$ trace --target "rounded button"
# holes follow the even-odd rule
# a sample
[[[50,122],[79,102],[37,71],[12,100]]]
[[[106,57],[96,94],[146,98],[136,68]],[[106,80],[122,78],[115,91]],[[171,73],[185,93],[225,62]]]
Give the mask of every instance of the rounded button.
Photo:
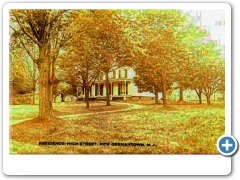
[[[238,148],[238,143],[236,139],[232,136],[229,136],[226,135],[222,136],[218,139],[217,144],[217,148],[220,153],[225,156],[230,156],[234,154]]]

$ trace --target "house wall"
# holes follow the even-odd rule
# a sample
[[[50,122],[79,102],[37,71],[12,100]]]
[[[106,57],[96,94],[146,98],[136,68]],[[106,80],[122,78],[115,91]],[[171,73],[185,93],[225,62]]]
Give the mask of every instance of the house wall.
[[[136,95],[138,92],[138,87],[135,85],[136,84],[132,82],[132,86],[131,89],[132,95]]]
[[[135,90],[134,83],[132,82],[128,82],[128,95],[133,95],[134,93],[134,88]]]
[[[135,71],[131,68],[129,68],[128,71],[128,78],[133,79],[135,76]]]
[[[135,75],[134,69],[126,67],[121,67],[123,68],[117,68],[119,69],[115,70],[115,73],[112,72],[109,73],[109,77],[110,81],[113,80],[113,79],[117,81],[117,80],[121,80],[121,82],[113,82],[113,96],[117,96],[119,95],[118,91],[119,91],[118,83],[122,83],[123,87],[122,91],[123,89],[124,91],[124,84],[123,80],[126,78],[128,79],[128,86],[126,91],[128,91],[128,95],[133,95],[131,94],[137,93],[137,88],[133,82],[129,82],[129,79],[133,79],[133,78]],[[106,86],[104,83],[103,90],[103,96],[106,96]],[[92,86],[92,95],[95,95],[95,88],[96,87]],[[103,80],[106,80],[106,78],[104,74],[103,76]],[[125,76],[126,68],[127,70],[127,77]],[[119,75],[121,70],[121,78],[119,79]],[[115,74],[115,78],[114,78],[114,74]],[[97,86],[97,84],[94,85]]]
[[[121,77],[120,79],[125,78],[125,69],[127,69],[127,78],[133,79],[133,78],[135,75],[135,73],[133,69],[128,67],[123,67],[121,68],[116,69],[118,70],[114,70],[115,72],[115,74],[116,75],[114,79],[119,79],[119,72],[121,71]],[[115,76],[112,75],[114,74],[113,72],[110,72],[109,75],[109,79],[111,79]],[[102,77],[102,80],[106,80],[106,76],[104,74]]]

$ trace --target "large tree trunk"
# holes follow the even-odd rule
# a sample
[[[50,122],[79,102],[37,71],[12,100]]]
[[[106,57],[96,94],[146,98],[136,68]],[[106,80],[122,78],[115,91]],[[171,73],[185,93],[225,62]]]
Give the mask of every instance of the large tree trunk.
[[[53,109],[52,105],[53,101],[53,89],[55,78],[55,67],[56,61],[55,56],[51,56],[52,59],[50,59],[49,64],[50,68],[49,75],[50,80],[49,81],[49,87],[50,85],[49,90],[49,94],[50,98],[49,96],[50,99],[51,109]]]
[[[36,66],[34,62],[33,63],[33,75],[32,79],[33,77],[32,82],[32,87],[33,85],[32,90],[32,105],[35,105],[35,98],[36,84]]]
[[[155,104],[158,104],[158,89],[155,85],[154,87],[155,99]]]
[[[86,86],[85,91],[85,96],[86,108],[89,109],[89,86]]]
[[[162,93],[163,107],[166,108],[167,106],[167,102],[166,91],[166,87],[165,80],[163,76],[161,76],[162,89]]]
[[[65,102],[65,97],[63,93],[61,93],[61,102]]]
[[[210,106],[211,104],[211,100],[210,99],[211,95],[210,94],[206,94],[207,101],[207,105]]]
[[[166,108],[167,106],[167,101],[166,94],[166,90],[163,90],[162,92],[163,98],[162,96],[163,103],[163,107]]]
[[[32,93],[32,105],[35,105],[35,92],[33,88]]]
[[[179,102],[183,102],[184,101],[183,96],[183,88],[181,86],[179,90],[180,92]]]
[[[202,104],[202,90],[200,88],[199,90],[195,89],[196,92],[198,96],[199,102],[199,104]]]
[[[202,104],[202,94],[201,92],[198,96],[199,100],[199,104]]]
[[[50,60],[49,54],[50,50],[50,45],[48,46],[42,46],[39,50],[39,61],[38,65],[39,73],[39,118],[42,120],[47,120],[52,117],[52,96],[50,88],[50,77],[51,67],[49,66]]]
[[[111,105],[110,102],[109,87],[109,80],[108,73],[106,73],[106,105],[109,106]]]

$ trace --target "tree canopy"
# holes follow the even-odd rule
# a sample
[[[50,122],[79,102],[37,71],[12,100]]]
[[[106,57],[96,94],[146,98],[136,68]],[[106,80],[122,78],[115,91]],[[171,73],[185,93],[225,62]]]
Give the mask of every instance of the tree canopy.
[[[211,97],[216,91],[224,91],[224,80],[224,59],[219,49],[219,46],[211,40],[205,41],[203,40],[209,37],[209,32],[204,28],[197,25],[188,14],[178,10],[67,10],[46,10],[10,10],[10,24],[11,44],[17,41],[19,46],[23,49],[16,48],[12,48],[10,57],[11,69],[11,80],[18,91],[28,92],[31,83],[27,77],[32,77],[29,68],[30,64],[35,64],[39,73],[39,117],[42,119],[48,119],[54,116],[52,109],[52,104],[54,96],[65,93],[76,93],[76,88],[79,84],[86,89],[85,98],[89,108],[88,92],[91,85],[98,79],[100,74],[104,74],[106,78],[105,82],[107,100],[106,105],[110,105],[109,86],[109,73],[118,68],[124,66],[132,66],[136,73],[134,81],[141,88],[151,91],[155,93],[155,102],[158,103],[158,92],[162,93],[163,106],[167,108],[167,89],[180,89],[180,94],[179,101],[183,100],[182,92],[187,89],[195,90],[199,98],[200,104],[202,92],[206,97],[209,106]]]

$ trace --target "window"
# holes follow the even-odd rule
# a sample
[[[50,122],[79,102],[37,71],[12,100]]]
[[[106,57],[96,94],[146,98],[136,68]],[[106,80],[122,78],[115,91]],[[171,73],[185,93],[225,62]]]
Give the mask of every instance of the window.
[[[116,79],[116,71],[114,69],[113,74],[113,78]]]

